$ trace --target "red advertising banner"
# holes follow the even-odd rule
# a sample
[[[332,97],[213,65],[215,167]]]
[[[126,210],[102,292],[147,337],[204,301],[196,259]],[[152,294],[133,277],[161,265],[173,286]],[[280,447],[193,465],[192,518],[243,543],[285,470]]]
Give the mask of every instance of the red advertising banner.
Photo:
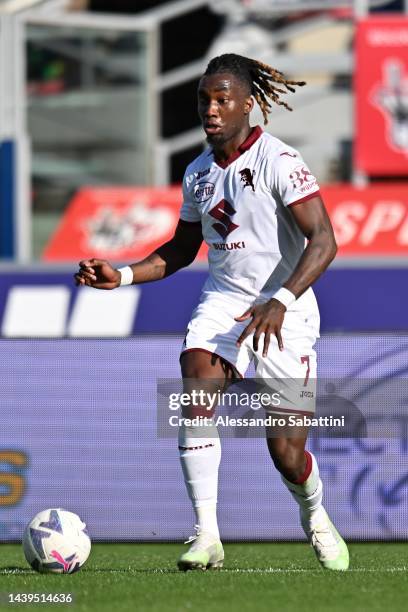
[[[122,262],[139,260],[172,237],[178,219],[181,202],[181,189],[177,187],[161,188],[90,188],[80,191],[71,202],[59,226],[46,248],[42,259],[49,261],[74,261],[90,257],[98,257]],[[322,187],[322,194],[333,224],[339,248],[338,257],[408,256],[408,184],[381,184],[358,190],[350,185],[328,186]],[[204,245],[199,252],[198,261],[205,261],[207,250]]]
[[[119,261],[138,260],[146,256],[159,246],[171,238],[178,220],[182,199],[181,186],[163,188],[85,188],[78,192],[69,205],[58,228],[45,248],[42,258],[47,261],[76,261],[84,258],[95,257]],[[206,250],[203,246],[199,254],[201,259],[206,260]]]
[[[356,132],[354,156],[354,163],[357,170],[370,175],[408,176],[408,19],[403,16],[373,17],[359,22],[357,26],[355,82],[356,110]]]
[[[333,186],[327,186],[322,189],[323,198],[329,213],[334,229],[338,246],[338,257],[408,256],[408,184],[381,184],[362,189],[357,189],[349,185]]]

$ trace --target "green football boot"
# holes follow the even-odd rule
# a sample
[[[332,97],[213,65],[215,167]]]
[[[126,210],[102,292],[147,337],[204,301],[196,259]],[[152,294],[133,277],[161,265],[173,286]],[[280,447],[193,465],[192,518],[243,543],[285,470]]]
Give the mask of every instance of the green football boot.
[[[346,544],[331,521],[324,508],[322,506],[313,518],[311,522],[304,520],[301,515],[302,526],[315,553],[318,560],[324,569],[336,571],[344,571],[348,569],[349,565],[349,552]]]
[[[210,533],[206,532],[201,532],[198,526],[196,526],[197,535],[190,537],[186,544],[192,544],[187,552],[182,555],[178,562],[178,568],[183,571],[192,570],[202,570],[222,568],[224,557],[224,553],[221,541],[217,537]]]

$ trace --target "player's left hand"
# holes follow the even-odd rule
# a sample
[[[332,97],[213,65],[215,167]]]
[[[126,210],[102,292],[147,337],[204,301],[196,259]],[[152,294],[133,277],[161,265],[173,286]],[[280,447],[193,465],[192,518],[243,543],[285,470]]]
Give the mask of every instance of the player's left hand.
[[[263,358],[267,356],[270,343],[270,338],[271,334],[275,335],[278,342],[279,349],[282,351],[284,347],[281,334],[281,328],[283,323],[286,307],[276,299],[272,299],[266,303],[253,306],[246,310],[241,316],[235,317],[236,322],[242,322],[248,319],[252,318],[252,320],[239,337],[237,341],[237,346],[241,346],[242,342],[252,333],[255,332],[253,338],[253,349],[258,352],[259,341],[261,334],[264,334]]]

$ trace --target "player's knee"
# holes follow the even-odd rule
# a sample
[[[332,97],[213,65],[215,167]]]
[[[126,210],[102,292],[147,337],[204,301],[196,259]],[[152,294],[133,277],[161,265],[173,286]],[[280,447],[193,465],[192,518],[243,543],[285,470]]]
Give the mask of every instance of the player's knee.
[[[289,480],[295,480],[300,477],[304,470],[304,449],[297,444],[293,444],[293,441],[289,439],[276,439],[268,441],[269,450],[275,466],[282,475]]]

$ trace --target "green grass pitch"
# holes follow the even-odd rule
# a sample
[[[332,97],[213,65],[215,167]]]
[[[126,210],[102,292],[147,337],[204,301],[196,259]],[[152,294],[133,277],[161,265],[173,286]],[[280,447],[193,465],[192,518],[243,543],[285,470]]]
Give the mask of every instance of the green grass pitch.
[[[333,573],[322,570],[315,559],[313,552],[307,544],[295,543],[246,543],[225,545],[226,560],[224,569],[216,571],[182,573],[177,570],[175,563],[184,546],[174,544],[94,544],[90,558],[82,570],[75,575],[39,575],[27,567],[20,545],[1,545],[0,578],[1,610],[24,609],[56,609],[103,612],[142,611],[160,612],[219,611],[239,610],[245,612],[272,611],[351,612],[400,611],[408,609],[408,544],[396,543],[350,544],[351,568],[347,573]],[[74,604],[18,605],[6,605],[5,600],[6,593],[73,593]]]

